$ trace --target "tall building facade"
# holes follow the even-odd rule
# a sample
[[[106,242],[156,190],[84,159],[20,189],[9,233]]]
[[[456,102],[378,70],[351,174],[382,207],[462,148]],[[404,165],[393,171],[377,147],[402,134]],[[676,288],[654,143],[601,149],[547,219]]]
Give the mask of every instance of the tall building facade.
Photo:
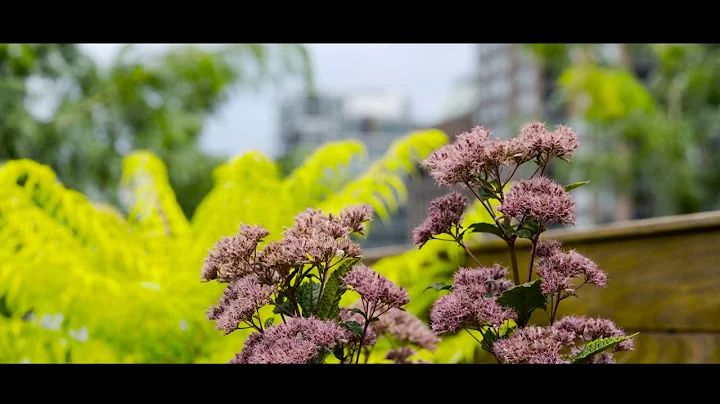
[[[349,139],[358,139],[366,145],[368,157],[362,164],[358,161],[350,167],[353,174],[358,174],[384,155],[394,141],[416,129],[412,120],[409,100],[404,96],[379,92],[369,92],[352,94],[340,97],[325,95],[310,97],[300,96],[286,100],[281,106],[280,121],[280,137],[284,153],[290,153],[298,150],[308,153],[328,142]],[[365,248],[406,244],[411,241],[411,235],[408,231],[407,206],[399,209],[390,220],[385,222],[378,220],[374,221],[370,234],[362,243]]]

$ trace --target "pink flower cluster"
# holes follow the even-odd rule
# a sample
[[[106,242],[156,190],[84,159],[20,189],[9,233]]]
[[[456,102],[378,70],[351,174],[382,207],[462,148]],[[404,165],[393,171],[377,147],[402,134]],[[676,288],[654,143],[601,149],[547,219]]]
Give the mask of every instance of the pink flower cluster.
[[[304,364],[312,361],[325,351],[330,351],[339,343],[347,343],[348,331],[343,329],[335,321],[326,321],[313,318],[293,318],[286,318],[286,322],[270,327],[263,332],[257,332],[249,335],[244,344],[242,351],[233,358],[230,363],[237,364]]]
[[[553,131],[549,131],[542,122],[533,122],[522,127],[518,136],[507,140],[491,139],[489,131],[482,127],[475,127],[469,132],[459,134],[453,142],[433,152],[423,163],[431,175],[439,185],[450,186],[457,184],[472,184],[478,179],[497,178],[499,170],[502,166],[519,165],[534,159],[545,165],[553,157],[569,159],[579,145],[577,134],[570,128],[560,125]]]
[[[474,181],[473,176],[482,172],[483,164],[482,157],[488,144],[490,133],[487,129],[480,127],[475,127],[470,132],[462,133],[457,136],[455,141],[438,149],[432,153],[423,161],[423,165],[429,169],[429,173],[436,181],[440,185],[451,186],[460,183],[468,183]]]
[[[496,297],[500,296],[502,292],[512,287],[513,283],[507,278],[508,274],[508,269],[498,264],[494,264],[493,266],[481,268],[459,268],[455,274],[454,281],[453,290],[464,288],[469,288],[473,285],[483,285],[484,289],[492,296]]]
[[[367,303],[371,308],[368,315],[372,317],[374,310],[387,310],[391,308],[398,308],[410,302],[409,295],[405,289],[399,287],[383,276],[364,265],[361,264],[356,266],[341,278],[344,287],[349,288],[361,295],[363,301]]]
[[[218,241],[205,259],[202,270],[201,277],[204,281],[217,280],[220,282],[228,282],[235,278],[244,276],[253,273],[255,269],[249,259],[255,254],[259,243],[271,233],[261,226],[241,224],[237,235],[222,238]]]
[[[262,285],[253,274],[231,281],[225,289],[222,297],[221,297],[217,306],[212,306],[207,312],[207,318],[216,322],[216,328],[223,331],[227,334],[237,329],[240,322],[251,322],[254,314],[262,307],[270,303],[270,297],[276,292],[276,288],[273,286]]]
[[[421,247],[428,241],[435,236],[442,234],[447,234],[454,238],[453,229],[460,229],[462,225],[462,218],[468,204],[468,198],[456,192],[453,192],[435,199],[431,202],[427,212],[427,217],[413,232],[413,243]]]
[[[497,340],[492,347],[495,355],[502,363],[511,364],[567,364],[571,362],[563,354],[566,349],[573,345],[575,337],[572,333],[562,329],[551,327],[529,326],[515,330],[510,338]]]
[[[554,131],[548,131],[545,125],[539,122],[533,122],[522,126],[518,139],[526,148],[533,151],[533,154],[542,158],[546,161],[552,158],[556,157],[567,160],[575,152],[579,145],[578,136],[571,128],[563,125],[558,125]]]
[[[625,336],[626,334],[609,319],[568,316],[548,327],[531,326],[520,329],[516,329],[510,337],[498,340],[493,346],[494,355],[503,363],[514,364],[564,364],[571,363],[571,359],[582,351],[586,343],[599,339]],[[627,351],[634,349],[633,340],[626,340],[614,346],[611,352],[606,352],[593,356],[588,363],[603,364],[615,363],[612,352]]]
[[[324,263],[339,255],[345,258],[359,257],[361,253],[360,246],[350,239],[350,235],[355,232],[364,234],[366,222],[373,219],[373,211],[370,205],[358,205],[344,209],[338,216],[326,215],[321,210],[309,209],[297,215],[294,224],[283,232],[283,239],[270,242],[258,251],[258,245],[271,233],[260,226],[241,225],[237,235],[221,238],[209,253],[204,262],[201,277],[204,281],[216,280],[220,282],[226,282],[251,274],[256,275],[263,284],[273,284],[286,277],[292,268],[303,265]]]
[[[412,344],[432,352],[436,350],[440,339],[428,328],[424,322],[411,313],[404,310],[393,308],[380,317],[379,321],[371,325],[379,335],[389,335],[402,344]]]
[[[571,280],[580,276],[584,276],[584,283],[592,284],[602,288],[606,287],[607,279],[607,274],[603,271],[599,269],[597,264],[593,261],[574,250],[565,252],[561,250],[559,241],[550,241],[548,242],[540,242],[537,249],[541,252],[537,254],[539,259],[536,271],[537,275],[542,279],[541,286],[543,293],[548,294],[556,294],[564,291],[569,294],[573,294],[575,290]]]
[[[448,295],[443,296],[433,304],[430,315],[432,330],[438,335],[455,332],[464,328],[476,330],[488,325],[499,328],[506,320],[518,318],[513,310],[504,308],[497,303],[495,293],[512,285],[495,277],[503,271],[498,267],[489,268],[462,269],[457,272],[452,287],[452,292]]]
[[[521,222],[527,218],[538,220],[543,226],[550,223],[556,223],[564,225],[575,223],[576,204],[570,193],[552,179],[545,177],[538,177],[519,181],[514,184],[497,210]]]

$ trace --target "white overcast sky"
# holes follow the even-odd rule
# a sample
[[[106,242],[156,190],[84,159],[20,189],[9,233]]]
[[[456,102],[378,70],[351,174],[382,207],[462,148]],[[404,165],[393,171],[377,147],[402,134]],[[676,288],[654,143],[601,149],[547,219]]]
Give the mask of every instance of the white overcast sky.
[[[327,92],[340,95],[356,91],[383,90],[408,96],[411,100],[414,119],[420,124],[431,125],[441,118],[451,90],[460,79],[471,74],[475,68],[475,45],[465,44],[309,44],[308,48],[312,57],[317,88],[321,92]],[[234,155],[253,149],[275,156],[279,148],[277,137],[279,100],[283,91],[269,88],[256,92],[244,92],[234,95],[222,109],[206,125],[201,141],[202,147],[211,152]],[[82,46],[101,63],[109,62],[119,48],[118,44],[93,44]],[[143,45],[161,50],[165,45]]]

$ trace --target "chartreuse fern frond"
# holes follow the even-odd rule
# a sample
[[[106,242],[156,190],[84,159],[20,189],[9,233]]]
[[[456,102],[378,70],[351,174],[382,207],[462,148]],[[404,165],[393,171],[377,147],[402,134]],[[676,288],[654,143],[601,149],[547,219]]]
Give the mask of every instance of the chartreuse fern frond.
[[[123,173],[121,181],[122,193],[127,199],[125,203],[129,206],[128,221],[133,227],[142,233],[157,234],[180,238],[188,235],[190,231],[190,224],[177,203],[174,192],[169,184],[167,170],[163,162],[155,155],[146,151],[140,151],[132,154],[123,159]]]
[[[418,162],[426,157],[434,150],[448,142],[448,137],[439,130],[432,129],[413,132],[395,141],[381,159],[373,163],[361,175],[350,181],[340,190],[319,205],[326,211],[336,213],[345,206],[361,202],[371,204],[381,219],[388,219],[391,213],[395,211],[399,205],[406,203],[407,191],[402,178],[409,174],[414,174]]]
[[[242,347],[242,332],[225,339],[205,317],[205,311],[221,294],[222,284],[200,284],[199,273],[206,252],[220,237],[236,233],[239,222],[261,224],[272,232],[270,239],[280,237],[283,227],[291,225],[295,214],[310,206],[337,212],[345,204],[372,203],[385,217],[404,201],[403,177],[434,149],[448,140],[440,131],[414,132],[396,143],[383,158],[353,180],[349,166],[366,155],[365,145],[356,141],[335,142],[317,151],[287,178],[281,178],[277,163],[255,151],[234,158],[214,170],[214,188],[199,205],[191,221],[183,216],[168,182],[167,169],[161,160],[146,151],[133,152],[124,159],[121,185],[129,214],[125,218],[116,207],[96,204],[78,192],[65,188],[50,168],[29,160],[8,161],[0,169],[0,293],[4,310],[0,310],[0,362],[94,362],[177,362],[226,361]],[[35,326],[28,318],[40,319],[61,317],[55,335]],[[86,329],[87,338],[72,342],[66,336]],[[13,336],[22,336],[24,343],[8,341]],[[69,355],[54,343],[62,347],[72,346]]]

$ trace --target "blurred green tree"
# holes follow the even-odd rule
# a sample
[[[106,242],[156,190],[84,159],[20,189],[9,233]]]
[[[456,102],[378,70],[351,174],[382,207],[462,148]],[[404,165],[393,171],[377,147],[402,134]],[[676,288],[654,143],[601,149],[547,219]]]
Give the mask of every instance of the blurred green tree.
[[[720,52],[716,45],[622,45],[619,55],[608,55],[606,47],[598,45],[542,45],[527,45],[545,68],[546,73],[557,79],[556,93],[571,114],[582,117],[595,135],[593,140],[594,152],[579,160],[593,182],[605,183],[617,192],[630,194],[635,206],[644,208],[635,212],[634,218],[689,213],[720,208],[720,171],[713,169],[720,160]]]
[[[191,216],[196,206],[212,187],[212,169],[222,161],[198,149],[198,138],[205,122],[227,98],[230,91],[238,86],[252,88],[300,75],[308,86],[312,84],[309,55],[301,45],[229,45],[213,47],[182,46],[170,47],[163,53],[142,53],[142,47],[125,45],[107,68],[100,66],[75,44],[0,44],[0,160],[27,158],[49,165],[68,187],[81,191],[96,200],[118,204],[121,197],[116,191],[123,154],[139,149],[150,150],[168,163],[171,185],[176,190],[181,207],[187,216]]]

